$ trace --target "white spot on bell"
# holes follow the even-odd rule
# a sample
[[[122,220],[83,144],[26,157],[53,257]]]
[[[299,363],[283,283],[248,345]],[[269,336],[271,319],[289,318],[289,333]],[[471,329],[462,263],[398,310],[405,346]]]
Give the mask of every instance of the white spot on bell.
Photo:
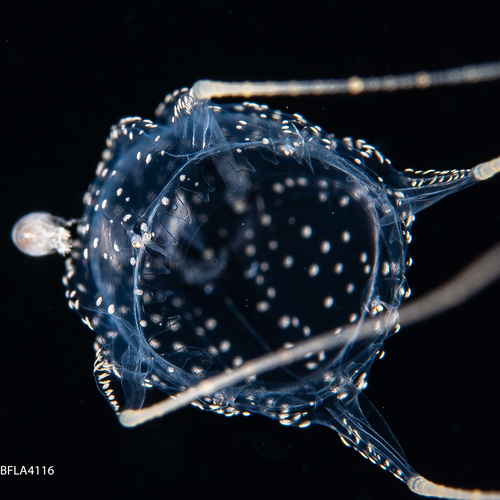
[[[301,232],[300,233],[302,237],[306,239],[310,237],[312,234],[312,228],[308,225],[306,225],[301,228]]]

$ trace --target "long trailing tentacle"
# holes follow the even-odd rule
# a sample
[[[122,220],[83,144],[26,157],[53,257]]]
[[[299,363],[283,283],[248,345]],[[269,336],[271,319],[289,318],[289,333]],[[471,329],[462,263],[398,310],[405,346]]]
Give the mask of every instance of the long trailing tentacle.
[[[197,399],[211,394],[220,389],[240,382],[251,376],[263,373],[292,363],[302,359],[305,355],[339,347],[347,343],[357,334],[357,340],[373,336],[376,317],[366,321],[361,328],[350,325],[345,326],[340,336],[331,331],[298,343],[292,348],[278,350],[245,363],[240,367],[228,373],[222,373],[205,380],[181,393],[149,407],[138,410],[125,410],[119,415],[120,421],[125,427],[133,427],[172,412],[191,403]],[[475,295],[500,278],[500,242],[481,256],[445,284],[433,291],[405,306],[400,309],[399,317],[401,326],[407,326],[421,322],[459,305]],[[395,325],[398,317],[394,317]]]

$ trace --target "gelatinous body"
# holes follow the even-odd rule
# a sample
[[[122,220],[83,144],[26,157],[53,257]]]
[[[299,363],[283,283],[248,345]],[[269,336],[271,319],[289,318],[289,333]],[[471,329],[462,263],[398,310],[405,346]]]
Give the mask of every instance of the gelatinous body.
[[[85,212],[77,222],[74,240],[53,238],[46,251],[69,252],[64,280],[70,305],[96,334],[95,374],[98,386],[116,412],[141,409],[190,388],[214,375],[234,370],[247,361],[329,331],[341,339],[347,324],[352,333],[333,349],[312,352],[296,361],[220,389],[192,403],[201,408],[228,415],[257,413],[277,419],[284,425],[305,426],[315,422],[335,429],[343,441],[411,486],[423,479],[409,465],[401,449],[382,419],[367,420],[362,410],[377,413],[362,394],[372,362],[383,353],[383,341],[398,329],[397,310],[409,293],[404,274],[411,262],[406,254],[415,213],[447,195],[479,182],[486,169],[415,172],[397,172],[382,154],[363,140],[339,139],[297,115],[287,115],[256,103],[216,104],[185,89],[167,97],[157,110],[155,121],[128,118],[113,127],[93,183],[84,197]],[[39,234],[24,222],[13,230],[21,250],[31,250],[30,239],[18,235]],[[370,336],[356,338],[365,323],[370,325]],[[52,219],[54,226],[43,234],[57,235],[58,219]]]

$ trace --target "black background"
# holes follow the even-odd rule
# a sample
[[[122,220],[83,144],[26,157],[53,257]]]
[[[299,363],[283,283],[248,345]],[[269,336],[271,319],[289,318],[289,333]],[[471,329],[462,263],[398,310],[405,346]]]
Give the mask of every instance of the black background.
[[[342,445],[334,432],[317,426],[306,429],[285,428],[263,416],[230,419],[189,408],[134,430],[123,429],[95,386],[92,371],[93,335],[66,306],[61,281],[64,260],[56,256],[33,260],[15,251],[8,232],[17,219],[29,211],[44,210],[70,219],[82,213],[81,197],[91,180],[110,126],[124,116],[152,118],[154,109],[166,93],[204,78],[236,80],[329,78],[431,70],[500,59],[497,12],[494,2],[461,1],[449,2],[343,2],[173,2],[166,1],[116,2],[20,2],[2,13],[2,191],[1,201],[2,309],[0,381],[0,465],[53,466],[56,474],[49,477],[0,477],[0,495],[5,498],[42,496],[132,498],[304,498],[377,499],[414,497],[403,484]],[[390,425],[415,469],[432,480],[456,486],[500,489],[498,451],[498,368],[500,351],[498,313],[500,287],[498,283],[459,309],[402,332],[386,343],[386,357],[373,368],[366,393]],[[272,107],[299,113],[332,133],[364,138],[382,150],[398,168],[466,168],[499,155],[500,84],[496,83],[386,95],[264,99]],[[411,253],[415,263],[407,276],[416,297],[445,280],[500,237],[499,178],[451,196],[417,216]]]

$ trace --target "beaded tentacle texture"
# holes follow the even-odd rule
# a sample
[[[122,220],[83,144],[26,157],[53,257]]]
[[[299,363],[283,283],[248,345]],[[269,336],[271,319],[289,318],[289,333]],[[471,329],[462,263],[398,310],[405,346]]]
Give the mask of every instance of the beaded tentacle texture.
[[[363,393],[373,361],[383,355],[383,342],[403,325],[414,323],[461,303],[500,275],[500,249],[499,245],[447,285],[399,310],[410,291],[405,279],[410,231],[415,214],[443,197],[494,176],[500,171],[500,157],[464,170],[397,172],[383,154],[362,140],[339,139],[297,115],[289,115],[255,103],[214,104],[213,97],[376,92],[482,82],[500,78],[500,62],[435,72],[396,76],[304,82],[231,83],[204,81],[167,96],[157,109],[154,122],[136,117],[123,119],[112,129],[94,180],[84,198],[85,209],[81,219],[67,221],[44,212],[26,215],[12,230],[13,242],[27,255],[38,256],[56,252],[67,256],[64,281],[70,306],[96,334],[95,376],[99,387],[125,426],[135,426],[188,404],[229,416],[263,414],[283,424],[304,427],[316,422],[336,430],[345,444],[406,483],[417,495],[463,499],[500,499],[500,492],[468,491],[434,484],[413,471],[396,439]]]

